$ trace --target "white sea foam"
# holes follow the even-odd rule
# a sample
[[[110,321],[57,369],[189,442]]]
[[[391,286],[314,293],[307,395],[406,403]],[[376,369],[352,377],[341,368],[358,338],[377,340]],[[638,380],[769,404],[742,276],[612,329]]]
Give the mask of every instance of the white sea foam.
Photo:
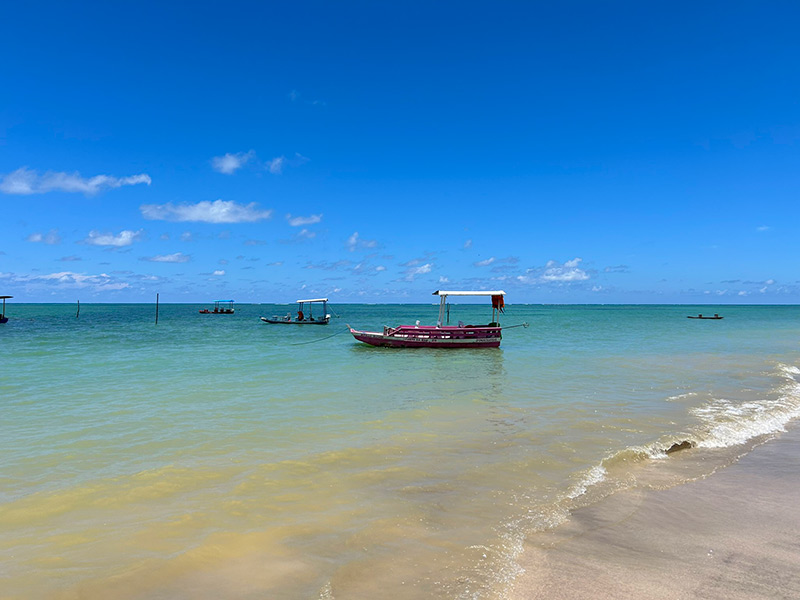
[[[588,470],[585,475],[568,493],[567,498],[574,499],[586,493],[589,487],[593,486],[603,481],[607,474],[607,470],[601,465],[597,465]]]
[[[784,431],[787,423],[800,416],[800,383],[793,377],[800,374],[800,369],[793,366],[779,365],[779,371],[785,382],[776,392],[768,397],[741,403],[722,398],[714,399],[705,405],[692,410],[693,414],[700,418],[704,427],[698,434],[697,446],[707,448],[723,448],[742,444],[753,438],[763,435]]]
[[[679,394],[666,398],[666,401],[670,402],[671,401],[677,401],[692,398],[699,394],[696,392],[689,392],[685,393]]]

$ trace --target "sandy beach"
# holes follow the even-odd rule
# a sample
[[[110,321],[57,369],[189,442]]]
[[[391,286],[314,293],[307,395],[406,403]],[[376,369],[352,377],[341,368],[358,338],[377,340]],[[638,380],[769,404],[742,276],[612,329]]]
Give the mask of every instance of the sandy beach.
[[[520,561],[526,572],[517,579],[511,598],[515,600],[588,598],[687,599],[733,599],[800,598],[800,511],[797,507],[797,493],[800,488],[800,431],[797,427],[758,447],[732,465],[704,479],[665,490],[641,490],[619,493],[593,506],[576,510],[562,527],[530,537]]]

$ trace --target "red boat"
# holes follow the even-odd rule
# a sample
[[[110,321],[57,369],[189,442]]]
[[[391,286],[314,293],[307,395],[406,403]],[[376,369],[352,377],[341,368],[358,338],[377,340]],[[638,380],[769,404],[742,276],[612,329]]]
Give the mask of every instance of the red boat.
[[[375,346],[394,347],[455,348],[492,348],[499,347],[502,335],[502,328],[497,320],[500,313],[504,312],[504,290],[496,291],[437,291],[432,294],[440,297],[439,315],[436,326],[407,325],[402,325],[394,328],[384,327],[382,332],[361,331],[350,328],[350,332],[356,340]],[[444,325],[445,316],[449,317],[447,302],[447,296],[492,296],[492,321],[486,325],[465,325],[461,322],[456,326]]]

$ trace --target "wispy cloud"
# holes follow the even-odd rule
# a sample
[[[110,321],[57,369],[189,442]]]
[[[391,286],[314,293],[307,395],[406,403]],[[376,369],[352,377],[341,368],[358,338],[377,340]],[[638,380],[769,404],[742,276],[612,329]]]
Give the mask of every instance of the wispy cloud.
[[[313,215],[313,214],[307,217],[297,216],[292,218],[291,214],[287,214],[286,217],[290,226],[294,227],[315,224],[321,222],[323,214]]]
[[[627,273],[631,269],[626,265],[617,265],[615,266],[607,266],[602,270],[606,273]]]
[[[102,233],[93,229],[83,242],[90,245],[118,247],[123,247],[132,245],[136,241],[141,240],[144,234],[143,230],[136,231],[124,230],[115,236],[113,233]]]
[[[472,239],[467,239],[469,240],[466,240],[463,246],[463,249],[469,249],[472,247],[473,243]]]
[[[169,203],[162,205],[141,205],[140,210],[145,219],[184,222],[229,223],[252,222],[271,218],[273,210],[259,210],[255,202],[245,205],[238,204],[233,201],[224,201],[220,199],[213,202],[203,201],[196,204],[184,204],[176,205]]]
[[[33,233],[28,236],[27,241],[35,243],[44,243],[50,245],[56,245],[61,243],[61,238],[59,235],[57,230],[54,229],[45,234],[39,233]]]
[[[224,270],[216,270],[211,274],[214,276],[224,276],[226,273],[226,271]]]
[[[217,172],[230,175],[244,166],[249,161],[255,158],[255,150],[231,154],[227,153],[222,156],[213,157],[211,160],[212,168]]]
[[[765,232],[770,230],[771,228],[772,227],[765,225],[761,225],[763,226],[758,226],[756,229],[757,232]]]
[[[163,255],[158,255],[150,257],[141,257],[140,260],[150,262],[173,263],[185,263],[191,261],[191,256],[179,252],[171,254]]]
[[[319,106],[323,107],[328,105],[324,100],[310,100],[306,99],[296,90],[292,90],[286,95],[291,101],[296,103],[300,103],[313,106]]]
[[[282,155],[266,161],[264,168],[273,174],[282,174],[285,168],[289,167],[296,168],[306,163],[310,160],[299,153],[295,153],[294,157],[288,158]]]
[[[87,195],[93,195],[105,190],[144,183],[150,186],[151,178],[146,174],[142,174],[125,177],[116,177],[108,175],[99,175],[87,178],[81,177],[78,172],[70,173],[49,171],[41,175],[26,167],[22,167],[11,173],[4,175],[0,179],[0,192],[7,194],[24,195],[41,194],[54,191],[83,193]]]
[[[427,263],[418,267],[413,267],[408,270],[405,275],[406,280],[411,281],[418,275],[426,274],[431,272],[433,266],[431,263]]]
[[[578,265],[582,262],[582,258],[575,258],[562,264],[552,260],[547,262],[544,268],[536,268],[528,269],[525,274],[517,277],[517,280],[522,283],[572,283],[584,281],[590,279],[590,275]]]
[[[47,287],[81,289],[90,289],[94,291],[110,291],[130,288],[129,284],[105,273],[95,275],[65,271],[43,275],[23,275],[1,274],[0,275],[14,283],[24,284],[33,287]]]
[[[273,159],[267,162],[266,167],[269,172],[274,174],[278,174],[282,173],[286,160],[284,156],[280,156]]]
[[[378,246],[378,242],[375,240],[371,240],[361,239],[358,232],[355,232],[347,239],[346,246],[350,252],[354,251],[360,248],[375,248]]]
[[[82,257],[75,255],[69,255],[71,256],[66,256],[59,259],[58,260],[62,262],[71,262],[82,261]]]
[[[307,239],[312,239],[316,236],[316,232],[313,232],[307,229],[303,228],[297,235],[298,238]]]
[[[545,270],[541,277],[542,281],[555,282],[564,282],[583,281],[589,279],[589,275],[578,266],[582,260],[581,258],[576,258],[561,264],[552,260],[547,263]]]
[[[488,266],[494,263],[496,259],[494,258],[496,257],[490,257],[490,258],[480,261],[473,263],[475,267],[483,267]]]
[[[413,259],[401,265],[401,266],[405,267],[403,280],[408,281],[412,281],[419,275],[427,274],[431,272],[434,264],[429,262],[423,264],[423,259]]]

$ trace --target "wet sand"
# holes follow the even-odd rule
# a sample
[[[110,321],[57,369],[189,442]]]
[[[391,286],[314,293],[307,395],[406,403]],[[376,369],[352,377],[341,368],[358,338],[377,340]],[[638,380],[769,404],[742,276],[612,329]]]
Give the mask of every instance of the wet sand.
[[[593,506],[576,510],[567,523],[557,529],[531,536],[519,561],[526,572],[518,577],[509,598],[513,600],[558,599],[787,599],[800,598],[800,426],[760,446],[734,464],[706,478],[665,490],[641,490],[619,493]]]

